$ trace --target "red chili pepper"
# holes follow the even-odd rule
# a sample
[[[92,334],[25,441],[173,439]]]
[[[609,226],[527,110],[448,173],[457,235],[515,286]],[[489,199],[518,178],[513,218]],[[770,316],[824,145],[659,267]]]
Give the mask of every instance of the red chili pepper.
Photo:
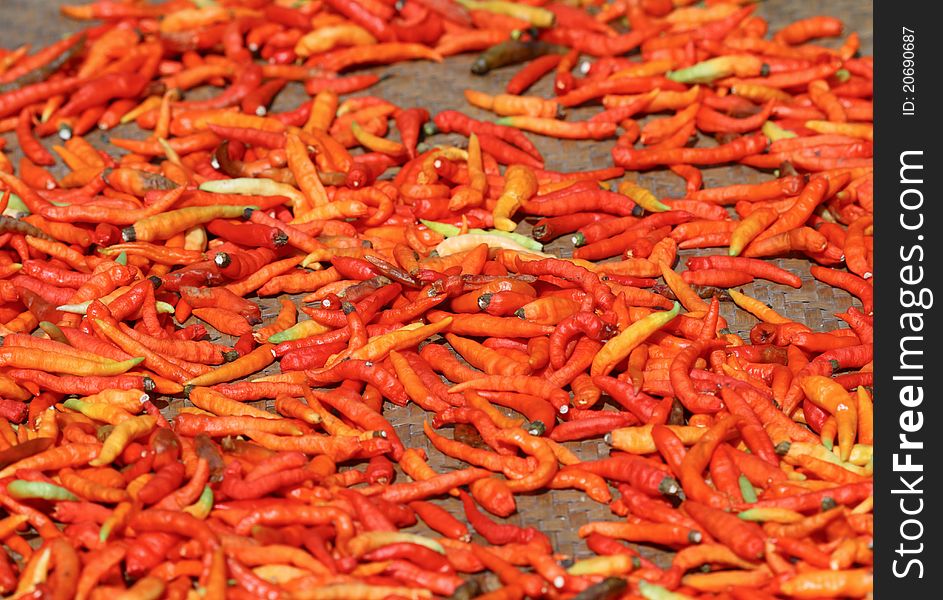
[[[490,543],[496,545],[504,545],[510,543],[520,543],[525,544],[537,539],[546,539],[544,534],[532,527],[524,528],[509,524],[499,524],[492,521],[479,511],[472,498],[467,492],[459,491],[466,517],[476,532],[483,536]]]
[[[55,160],[51,154],[33,137],[31,120],[32,113],[29,109],[24,109],[20,112],[16,130],[17,141],[21,149],[28,159],[37,165],[48,166],[55,164]]]
[[[476,134],[480,139],[482,135],[494,137],[513,145],[530,155],[535,159],[542,162],[542,158],[536,147],[520,130],[491,123],[479,121],[457,111],[448,110],[438,113],[433,119],[434,125],[441,133],[448,133],[455,132],[467,137],[472,133]],[[483,150],[487,151],[483,146]]]
[[[439,506],[430,502],[420,501],[413,501],[408,504],[430,528],[449,538],[464,541],[468,541],[470,538],[467,526],[458,520]]]
[[[84,83],[80,78],[70,77],[25,86],[13,91],[0,94],[0,118],[16,114],[23,108],[44,100],[52,96],[69,93]]]
[[[759,525],[738,518],[734,515],[691,500],[682,503],[682,508],[709,533],[714,537],[724,543],[739,556],[747,560],[757,560],[764,556],[765,536]]]
[[[83,111],[94,106],[104,104],[114,99],[139,97],[149,83],[149,78],[139,73],[126,72],[108,74],[87,83],[71,94],[69,101],[57,113],[62,117],[78,114]]]
[[[429,120],[429,113],[426,109],[420,108],[412,108],[407,110],[399,111],[393,115],[397,128],[400,133],[400,138],[405,147],[410,158],[416,158],[416,146],[422,126],[425,122]]]

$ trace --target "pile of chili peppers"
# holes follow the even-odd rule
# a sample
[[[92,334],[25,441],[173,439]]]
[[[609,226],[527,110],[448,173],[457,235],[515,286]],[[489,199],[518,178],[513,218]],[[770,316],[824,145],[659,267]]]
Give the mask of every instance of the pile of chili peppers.
[[[267,598],[396,600],[422,598],[731,599],[864,597],[872,587],[872,64],[836,17],[809,17],[772,32],[750,2],[646,0],[576,3],[502,0],[104,1],[63,8],[64,15],[96,23],[43,49],[0,50],[0,132],[13,132],[24,158],[12,166],[0,149],[0,416],[0,593],[15,598]],[[495,113],[494,123],[357,94],[380,79],[348,68],[480,51],[471,73],[518,68],[503,95],[466,90],[468,103]],[[854,295],[861,304],[836,316],[849,327],[823,332],[791,320],[737,288],[758,278],[799,289],[802,279],[762,258],[803,256],[814,279]],[[575,561],[556,552],[544,531],[502,521],[516,511],[516,496],[573,488],[611,509],[612,518],[578,528],[593,556]],[[581,173],[551,172],[525,132],[564,139],[616,140],[612,166]],[[428,443],[463,466],[438,473],[424,448],[406,447],[383,414],[386,403],[422,407]],[[762,183],[703,188],[700,167],[738,162],[768,173]],[[636,181],[635,172],[663,166],[686,182],[684,198],[659,198]],[[111,137],[114,153],[97,150],[82,135],[126,122],[145,130],[142,139]],[[730,301],[759,320],[745,340],[727,329],[719,303]],[[272,102],[290,82],[301,82],[311,98],[289,112],[272,112]],[[596,438],[611,444],[610,457],[582,462],[566,443]],[[673,550],[670,565],[656,565],[625,541]],[[571,259],[545,253],[542,244],[559,239],[575,248]],[[432,146],[435,132],[462,134],[468,146]],[[553,77],[553,98],[525,94],[543,77]],[[601,106],[588,120],[564,120],[567,108]],[[262,314],[260,298],[278,297],[278,314]],[[678,250],[716,248],[678,264]],[[439,537],[403,532],[421,520]],[[539,217],[532,230],[518,227],[525,216]],[[208,341],[208,328],[230,336]]]

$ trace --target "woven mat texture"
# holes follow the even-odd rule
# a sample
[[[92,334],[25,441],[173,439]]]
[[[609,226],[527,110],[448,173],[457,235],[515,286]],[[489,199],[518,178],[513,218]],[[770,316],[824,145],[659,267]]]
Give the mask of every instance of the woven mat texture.
[[[403,107],[423,106],[433,114],[446,109],[461,110],[476,118],[490,120],[494,115],[466,105],[462,91],[468,87],[490,93],[500,93],[519,67],[506,67],[479,78],[469,73],[474,54],[448,58],[443,64],[420,62],[400,64],[373,70],[390,76],[362,94],[379,95]],[[848,293],[816,282],[809,273],[809,261],[798,259],[777,259],[772,262],[802,277],[801,290],[760,280],[742,287],[744,292],[770,305],[774,310],[815,330],[830,330],[844,325],[834,315],[857,303]],[[517,512],[506,521],[534,526],[549,534],[557,551],[578,558],[591,555],[576,533],[580,526],[590,521],[615,519],[607,507],[590,500],[580,491],[562,490],[517,496]],[[82,27],[59,16],[58,6],[73,3],[60,0],[0,0],[0,31],[4,46],[10,48],[30,42],[36,49]],[[768,0],[761,3],[757,13],[769,20],[771,32],[794,20],[818,14],[838,15],[846,23],[846,32],[857,31],[861,37],[861,54],[872,54],[872,3],[867,0],[838,0],[827,2],[804,0]],[[614,142],[562,141],[529,134],[545,158],[546,168],[561,171],[578,171],[612,166],[610,151]],[[407,447],[425,448],[431,465],[440,472],[467,466],[433,449],[422,431],[427,414],[413,403],[404,408],[387,403],[384,413]],[[704,170],[704,188],[769,180],[772,175],[741,166],[724,166]],[[682,197],[685,182],[667,170],[639,173],[636,180],[660,197]],[[732,332],[745,336],[758,320],[726,301],[721,308]],[[608,447],[600,439],[566,445],[584,461],[608,456]],[[291,84],[279,95],[274,110],[292,109],[307,98],[299,85]],[[105,134],[95,131],[86,137],[94,144],[116,155],[122,152],[108,144]],[[671,559],[664,549],[640,547],[641,552],[664,566]],[[267,298],[260,301],[265,321],[278,314],[278,298]],[[569,257],[573,248],[564,238],[547,247],[548,252]],[[438,135],[427,140],[430,144],[466,144],[465,139],[454,135]],[[569,110],[568,119],[581,120],[599,111],[598,106]],[[462,520],[462,505],[454,498],[437,501]],[[716,249],[679,252],[678,272],[688,256],[716,254]],[[144,137],[134,127],[121,127],[110,132],[117,137]],[[550,76],[528,92],[550,98]],[[8,134],[7,154],[16,165],[20,156],[12,135]],[[186,402],[174,399],[164,410],[169,417],[175,414]],[[190,92],[187,97],[196,99],[219,92],[213,89]],[[212,339],[225,343],[233,341],[212,331]],[[435,535],[421,524],[410,531]],[[531,224],[523,223],[518,231],[527,232]],[[271,401],[258,404],[273,410]],[[401,471],[396,478],[401,481],[408,480]],[[57,176],[64,173],[60,165],[54,172]],[[266,371],[277,372],[277,363]]]

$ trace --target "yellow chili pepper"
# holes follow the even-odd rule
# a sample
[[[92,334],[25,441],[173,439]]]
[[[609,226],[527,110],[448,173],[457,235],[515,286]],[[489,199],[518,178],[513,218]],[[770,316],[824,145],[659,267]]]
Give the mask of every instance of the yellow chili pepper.
[[[748,244],[773,223],[778,220],[779,214],[775,209],[766,207],[755,210],[737,224],[731,233],[730,242],[728,253],[729,256],[738,256]]]
[[[286,139],[286,155],[289,168],[293,174],[298,185],[305,197],[305,203],[295,203],[294,207],[297,214],[302,214],[315,206],[326,204],[329,200],[314,163],[310,160],[307,147],[297,135],[289,133]]]
[[[821,134],[828,134],[843,135],[851,137],[861,138],[869,141],[873,141],[873,125],[862,123],[841,123],[828,121],[814,120],[810,120],[805,123],[806,127]]]
[[[189,392],[188,398],[193,405],[218,416],[247,416],[271,419],[278,419],[279,415],[270,412],[251,405],[233,400],[222,394],[210,388],[204,387],[194,387]]]
[[[676,302],[670,311],[655,312],[637,321],[608,341],[593,359],[590,372],[592,376],[608,374],[620,361],[627,357],[640,344],[656,331],[667,324],[679,314],[681,306]]]
[[[493,211],[495,228],[504,231],[513,231],[517,225],[510,219],[524,201],[536,194],[539,184],[536,176],[530,168],[522,165],[510,165],[505,174],[505,187]]]
[[[132,440],[150,432],[156,424],[156,418],[149,415],[140,415],[119,423],[112,431],[106,439],[97,457],[88,463],[95,467],[108,465],[116,459]]]
[[[434,540],[421,535],[403,532],[375,531],[369,531],[357,535],[348,542],[348,552],[354,556],[360,556],[380,547],[395,543],[411,543],[423,546],[440,554],[444,555],[445,551],[441,544]]]
[[[358,122],[354,121],[351,125],[351,131],[354,137],[360,145],[369,150],[393,156],[402,156],[406,154],[406,149],[403,144],[377,136],[365,130]]]
[[[293,206],[303,205],[306,201],[305,196],[298,190],[292,186],[269,179],[263,178],[236,178],[232,179],[212,180],[204,182],[200,185],[200,190],[222,194],[240,194],[249,195],[282,196],[289,198]]]
[[[470,10],[480,10],[509,16],[518,19],[526,21],[539,28],[548,28],[553,26],[555,22],[555,13],[546,9],[525,4],[500,0],[457,0],[459,4]]]
[[[275,357],[272,344],[268,343],[261,345],[247,354],[232,362],[220,366],[188,381],[184,385],[197,386],[207,386],[230,381],[244,377],[262,370],[274,361]]]
[[[115,406],[120,408],[133,414],[138,414],[142,409],[142,401],[149,399],[148,395],[140,390],[130,390],[106,389],[99,393],[81,398],[81,401],[92,404],[101,404]]]
[[[397,351],[416,346],[420,342],[447,328],[452,322],[452,317],[446,317],[440,321],[427,325],[417,323],[409,324],[390,333],[374,337],[364,346],[356,350],[349,355],[349,359],[363,360],[376,362],[382,360],[392,351]],[[335,363],[333,355],[326,363],[326,367],[333,366]]]
[[[640,564],[638,558],[625,554],[618,554],[610,556],[599,556],[577,561],[567,569],[567,573],[574,576],[591,575],[612,576],[625,574],[630,572]]]
[[[787,509],[775,507],[761,507],[749,509],[741,512],[736,515],[743,520],[763,522],[787,523],[794,523],[802,520],[805,516],[800,513]]]
[[[780,324],[791,323],[791,320],[778,314],[772,309],[762,302],[735,290],[731,289],[727,291],[731,297],[738,306],[765,322],[775,324]]]
[[[115,425],[119,424],[134,418],[131,413],[118,406],[100,403],[91,403],[73,398],[66,400],[63,404],[64,407],[79,412],[89,418],[95,420]]]
[[[628,197],[648,212],[662,212],[670,210],[670,207],[661,202],[652,192],[632,181],[623,181],[618,186],[618,192]]]
[[[51,550],[51,546],[47,544],[31,556],[19,576],[19,582],[15,591],[11,597],[14,598],[20,598],[35,591],[38,585],[46,581],[52,556]]]
[[[681,276],[677,273],[667,264],[661,264],[660,270],[665,282],[685,309],[690,312],[699,311],[707,311],[710,305],[705,301],[685,282]]]
[[[855,441],[857,429],[857,403],[841,385],[830,378],[824,376],[814,375],[803,378],[800,382],[803,390],[810,401],[832,414],[836,418],[838,434],[839,457],[844,461],[849,461]]]
[[[653,424],[618,428],[605,436],[605,440],[615,449],[634,454],[649,454],[657,451],[652,434]],[[678,436],[685,445],[692,445],[701,439],[707,429],[706,427],[669,425],[668,428]]]
[[[51,373],[62,373],[68,375],[90,376],[95,375],[120,375],[144,360],[143,356],[118,362],[116,361],[100,362],[35,348],[20,348],[12,347],[0,348],[0,367],[7,367],[19,369],[34,369]]]

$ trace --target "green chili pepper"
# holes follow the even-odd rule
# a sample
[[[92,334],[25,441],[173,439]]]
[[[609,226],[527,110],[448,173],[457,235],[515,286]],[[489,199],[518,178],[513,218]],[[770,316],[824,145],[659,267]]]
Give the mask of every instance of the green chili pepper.
[[[60,486],[48,482],[21,480],[17,479],[10,482],[7,487],[8,495],[18,499],[42,499],[54,501],[78,501],[78,498],[68,490]]]
[[[720,56],[700,62],[689,67],[669,72],[665,75],[670,80],[682,83],[710,83],[717,79],[732,76],[735,72],[733,65],[737,58],[732,56]]]
[[[797,137],[797,134],[791,131],[783,129],[774,122],[768,120],[762,127],[762,133],[767,136],[770,140],[772,142],[782,139],[788,139]]]
[[[639,591],[642,596],[649,600],[687,600],[693,598],[687,595],[669,591],[664,587],[641,580],[639,583]]]
[[[209,485],[206,485],[198,500],[193,504],[183,509],[183,511],[188,513],[197,518],[203,520],[210,514],[214,504],[214,495],[212,490]]]
[[[116,263],[126,267],[127,264],[127,260],[128,260],[126,252],[122,251],[114,260]]]
[[[750,503],[757,502],[757,495],[755,489],[748,479],[742,474],[738,477],[738,482],[741,494],[745,502]]]
[[[4,215],[9,216],[13,216],[26,215],[30,214],[30,211],[20,197],[15,194],[11,193],[9,198],[7,207],[3,212]]]
[[[323,326],[312,320],[302,321],[291,327],[273,335],[268,338],[267,342],[276,344],[287,341],[292,341],[320,333],[324,331]]]
[[[219,180],[209,180],[202,183],[199,188],[201,190],[221,194],[284,196],[290,198],[293,202],[304,201],[304,197],[302,193],[292,186],[266,178],[235,178]],[[259,207],[251,207],[257,209]]]
[[[460,228],[450,224],[420,219],[421,223],[431,230],[446,237],[450,237],[459,234]]]
[[[483,229],[476,228],[467,230],[469,234],[477,234],[498,235],[507,237],[525,248],[539,252],[543,251],[543,245],[531,238],[522,234],[494,229],[485,230]],[[446,237],[452,237],[458,235],[462,231],[458,227],[445,223],[423,220],[420,221],[430,229]]]

